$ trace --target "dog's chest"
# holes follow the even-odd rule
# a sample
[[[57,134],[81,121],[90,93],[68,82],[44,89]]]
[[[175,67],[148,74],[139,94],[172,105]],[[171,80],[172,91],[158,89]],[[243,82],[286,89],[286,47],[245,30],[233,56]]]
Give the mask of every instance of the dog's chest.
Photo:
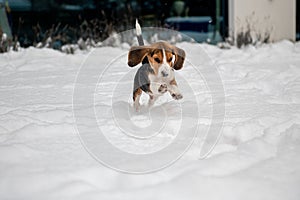
[[[159,77],[155,75],[151,74],[149,74],[150,88],[151,91],[153,95],[159,96],[163,94],[160,91],[161,86],[164,85],[169,85],[170,83],[174,78],[174,73],[172,73],[174,72],[170,73],[168,77]]]

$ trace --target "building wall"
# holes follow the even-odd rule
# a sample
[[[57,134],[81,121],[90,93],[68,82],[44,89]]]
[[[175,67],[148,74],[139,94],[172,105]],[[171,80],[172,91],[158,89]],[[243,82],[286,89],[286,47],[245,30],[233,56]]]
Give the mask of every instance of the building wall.
[[[296,37],[296,0],[229,0],[229,28],[232,34],[234,34],[235,39],[238,32],[247,30],[248,23],[253,35],[258,34],[264,35],[266,33],[270,33],[270,41],[276,41],[284,39],[295,41]]]

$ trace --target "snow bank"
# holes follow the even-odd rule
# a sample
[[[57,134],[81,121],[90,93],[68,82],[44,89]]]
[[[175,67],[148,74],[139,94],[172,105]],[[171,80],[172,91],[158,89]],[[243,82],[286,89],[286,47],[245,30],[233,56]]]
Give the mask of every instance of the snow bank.
[[[157,102],[157,108],[165,108],[173,117],[168,118],[167,128],[176,127],[178,106],[188,104],[193,95],[197,97],[197,105],[209,105],[205,107],[199,107],[200,117],[198,121],[199,130],[207,130],[210,124],[211,95],[207,93],[204,79],[195,74],[193,66],[200,68],[212,62],[216,65],[222,79],[225,95],[226,114],[221,137],[211,154],[204,159],[199,159],[199,153],[203,138],[199,137],[181,159],[169,167],[154,173],[139,175],[123,174],[101,165],[84,148],[76,132],[72,106],[73,91],[78,70],[85,59],[89,58],[90,69],[104,68],[116,57],[115,67],[110,68],[96,91],[96,110],[99,126],[105,129],[109,139],[125,151],[135,151],[131,144],[137,145],[145,153],[150,153],[147,147],[160,148],[169,144],[175,136],[167,134],[160,136],[163,140],[153,147],[151,142],[133,143],[118,136],[109,113],[112,94],[116,96],[120,116],[124,115],[130,101],[132,77],[126,75],[119,93],[111,93],[111,87],[117,86],[118,79],[131,70],[133,75],[136,69],[131,69],[126,66],[126,50],[109,47],[95,49],[92,54],[84,52],[68,55],[47,49],[29,49],[0,55],[0,193],[1,199],[123,199],[150,199],[171,199],[176,200],[191,199],[277,199],[294,200],[299,199],[300,171],[300,103],[300,43],[282,42],[255,48],[221,50],[213,46],[185,43],[177,45],[186,50],[187,61],[183,70],[178,72],[178,76],[184,78],[179,86],[185,95],[181,103],[173,101],[166,95]],[[142,114],[131,116],[140,127],[147,126],[151,119]],[[92,70],[82,75],[89,79],[100,77]],[[202,59],[200,51],[205,51],[211,60]],[[186,84],[193,88],[194,94],[187,93]],[[104,108],[108,111],[97,113],[99,107]],[[129,119],[121,122],[129,125]],[[189,113],[194,109],[187,106]],[[109,156],[112,152],[103,152]],[[187,84],[182,83],[187,80]]]

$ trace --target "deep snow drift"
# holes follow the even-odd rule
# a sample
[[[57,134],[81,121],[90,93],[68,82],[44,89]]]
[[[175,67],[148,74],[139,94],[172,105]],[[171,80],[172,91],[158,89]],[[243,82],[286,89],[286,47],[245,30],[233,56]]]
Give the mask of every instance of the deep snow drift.
[[[123,199],[137,200],[170,199],[174,200],[225,199],[270,199],[299,200],[300,194],[300,43],[294,44],[286,40],[275,44],[265,45],[258,48],[250,47],[242,49],[221,50],[214,46],[185,43],[177,44],[187,53],[187,61],[183,70],[177,72],[179,86],[184,96],[181,102],[173,101],[167,94],[158,101],[155,108],[162,108],[168,112],[164,131],[158,136],[159,140],[134,141],[121,134],[119,127],[129,125],[130,120],[137,123],[141,128],[149,126],[149,119],[142,114],[135,114],[128,111],[131,92],[132,76],[137,68],[126,67],[126,54],[128,49],[106,47],[95,49],[92,54],[85,52],[79,52],[74,55],[68,55],[47,49],[30,49],[0,55],[0,200],[13,199],[71,199]],[[78,136],[73,115],[73,91],[78,70],[87,57],[93,69],[103,68],[112,63],[99,82],[95,92],[95,112],[98,118],[97,122],[109,141],[122,150],[133,153],[137,151],[146,154],[168,146],[177,135],[180,109],[187,105],[193,95],[197,97],[200,115],[198,122],[199,130],[206,130],[210,125],[210,110],[211,97],[202,78],[195,74],[195,69],[213,61],[219,72],[224,86],[226,113],[221,137],[214,149],[205,159],[199,159],[201,136],[179,160],[169,167],[154,173],[135,175],[121,173],[104,166],[95,160],[84,148]],[[88,80],[92,76],[99,77],[99,75],[87,70],[83,75]],[[200,50],[204,50],[212,61],[201,59]],[[116,121],[110,113],[112,104],[118,115]],[[104,149],[102,153],[110,157],[111,152]],[[160,115],[154,116],[153,120],[161,121]],[[194,94],[190,93],[187,86],[192,87]],[[126,119],[127,111],[131,116],[131,120]],[[192,112],[194,108],[187,106],[188,112]],[[183,119],[189,119],[188,113]]]

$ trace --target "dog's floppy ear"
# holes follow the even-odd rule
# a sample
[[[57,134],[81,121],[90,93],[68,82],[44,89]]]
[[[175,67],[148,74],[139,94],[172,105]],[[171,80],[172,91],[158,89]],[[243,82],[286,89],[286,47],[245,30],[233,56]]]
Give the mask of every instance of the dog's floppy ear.
[[[183,49],[176,47],[174,47],[174,49],[175,59],[173,68],[176,70],[180,70],[183,66],[183,65],[185,58],[185,51]]]
[[[133,67],[137,65],[142,62],[142,61],[149,51],[149,48],[144,46],[132,46],[128,54],[128,65],[131,67]]]

